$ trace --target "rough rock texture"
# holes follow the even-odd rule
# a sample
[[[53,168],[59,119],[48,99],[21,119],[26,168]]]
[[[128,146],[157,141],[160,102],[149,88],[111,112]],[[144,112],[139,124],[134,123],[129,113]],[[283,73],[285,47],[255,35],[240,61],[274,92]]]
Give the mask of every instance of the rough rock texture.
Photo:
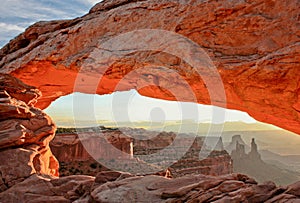
[[[143,95],[172,100],[193,101],[186,92],[187,87],[191,87],[199,103],[211,103],[245,111],[260,121],[271,123],[298,133],[300,128],[299,39],[299,0],[278,1],[266,0],[242,1],[207,1],[131,0],[105,1],[95,6],[88,15],[72,20],[40,22],[30,27],[0,51],[0,73],[8,73],[37,88],[25,85],[20,81],[6,75],[0,75],[0,190],[0,202],[141,202],[150,200],[155,202],[299,202],[299,182],[286,187],[277,187],[272,181],[259,185],[252,179],[243,175],[235,174],[218,177],[195,175],[172,179],[156,176],[134,176],[116,173],[97,176],[96,181],[91,176],[73,176],[61,178],[54,178],[58,173],[58,163],[49,149],[49,142],[54,137],[55,126],[49,117],[40,110],[31,106],[38,100],[37,107],[45,108],[52,101],[61,96],[73,92],[76,77],[79,69],[83,67],[83,71],[76,83],[82,92],[104,94],[119,90],[137,89]],[[149,28],[169,30],[187,37],[205,49],[217,67],[224,83],[227,101],[222,100],[218,89],[210,99],[206,84],[187,62],[177,57],[162,52],[164,44],[159,45],[160,50],[142,51],[135,48],[127,50],[105,49],[101,49],[106,40],[119,34],[143,28]],[[156,41],[144,34],[129,39],[128,43],[135,46],[136,37],[145,39],[150,44]],[[95,50],[105,55],[111,53],[113,57],[97,62],[99,55],[93,55]],[[96,72],[103,76],[95,91],[95,83],[98,79]],[[208,70],[206,73],[210,84],[215,81]],[[123,77],[132,70],[138,70],[135,74]],[[181,97],[175,98],[173,92],[181,92]],[[201,69],[206,70],[207,66],[203,63]],[[38,89],[44,95],[39,98]],[[117,41],[120,45],[125,44]]]
[[[196,174],[210,175],[217,176],[233,173],[233,169],[232,160],[229,154],[225,151],[214,151],[210,153],[210,154],[207,158],[203,159],[195,158],[183,158],[179,160],[175,163],[169,167],[171,173],[173,177],[179,177],[187,175]]]
[[[70,134],[57,134],[53,140],[50,145],[53,152],[60,162],[65,162],[80,161],[87,160],[92,158],[89,152],[92,151],[99,154],[99,158],[107,158],[114,157],[114,149],[110,146],[112,145],[116,148],[121,151],[125,153],[129,156],[133,156],[132,143],[132,138],[123,135],[119,133],[111,132],[103,132],[103,137],[96,133],[88,132],[79,134],[81,135],[79,137],[76,133]],[[110,143],[111,145],[106,145],[102,143]],[[85,150],[87,149],[91,150],[88,152]]]
[[[22,182],[1,193],[0,194],[0,202],[17,202],[40,203],[68,203],[85,196],[89,193],[90,189],[94,183],[94,177],[88,176],[81,176],[79,175],[75,176],[71,176],[60,178],[49,178],[41,176],[34,174]]]
[[[2,191],[21,181],[28,177],[33,173],[54,176],[58,176],[58,169],[59,165],[57,160],[53,155],[49,147],[49,142],[53,139],[56,128],[50,117],[48,116],[39,109],[32,107],[39,95],[39,91],[33,87],[24,84],[19,80],[9,75],[0,74],[0,180],[0,190]]]
[[[95,178],[95,185],[93,186],[94,188],[98,186],[96,185],[101,185],[107,182],[111,182],[113,181],[120,180],[131,177],[133,177],[135,176],[129,173],[114,171],[105,171],[97,174]]]
[[[170,162],[169,170],[170,170],[173,177],[178,177],[190,174],[219,175],[229,174],[232,173],[232,161],[230,156],[223,148],[223,143],[221,138],[215,137],[195,137],[182,133],[178,135],[172,132],[156,132],[137,130],[137,133],[134,133],[135,129],[133,132],[128,134],[138,134],[138,136],[134,136],[133,145],[134,156],[148,156],[143,158],[143,160],[149,163],[159,165],[163,162]],[[202,158],[199,157],[201,150],[206,156]],[[150,156],[155,153],[160,153],[160,156]],[[168,150],[163,151],[168,146],[174,146]],[[213,142],[213,140],[218,140],[218,142]],[[182,154],[182,157],[177,155]],[[173,140],[177,137],[176,141]],[[210,143],[213,146],[209,146]]]
[[[115,159],[122,159],[126,160],[133,157],[132,142],[132,138],[121,134],[120,131],[110,130],[107,129],[100,134],[93,132],[82,132],[79,137],[77,133],[62,133],[56,134],[55,138],[50,142],[50,147],[53,153],[59,162],[60,166],[59,171],[61,176],[80,174],[91,175],[95,175],[99,172],[105,170],[109,170],[104,166],[97,162],[99,158],[108,160]],[[117,152],[121,151],[125,153],[123,154],[115,153],[118,148]],[[109,142],[112,145],[108,145]],[[92,152],[93,156],[90,156]]]
[[[152,202],[206,202],[286,202],[284,201],[295,202],[299,201],[299,197],[297,189],[299,187],[299,183],[284,188],[282,187],[277,187],[273,182],[267,182],[262,184],[258,184],[252,179],[244,175],[238,174],[229,175],[216,177],[199,175],[187,176],[174,179],[169,179],[158,176],[132,177],[121,180],[117,180],[113,182],[108,182],[95,188],[91,193],[91,198],[96,202],[147,202],[149,199]]]
[[[73,92],[76,77],[80,67],[82,73],[76,83],[80,92],[104,94],[119,90],[137,89],[143,95],[164,99],[190,101],[191,97],[186,93],[187,85],[191,88],[197,98],[198,103],[213,104],[247,112],[259,121],[270,123],[300,134],[300,67],[299,12],[300,4],[298,0],[277,1],[269,0],[240,1],[214,0],[207,1],[173,0],[121,0],[111,1],[107,0],[93,7],[88,15],[72,20],[67,20],[36,23],[0,50],[0,72],[9,73],[28,84],[35,86],[44,94],[37,102],[38,107],[45,108],[54,100],[59,97]],[[156,51],[141,51],[134,47],[137,42],[145,39],[148,44],[155,44],[155,40],[163,39],[164,34],[148,40],[146,33],[120,42],[115,42],[121,50],[101,48],[105,41],[122,33],[133,31],[140,29],[158,29],[170,31],[187,37],[195,42],[206,51],[216,66],[223,82],[227,99],[226,103],[219,94],[211,99],[208,93],[207,84],[200,77],[183,59],[161,52],[164,48],[162,43]],[[101,60],[99,55],[95,55],[95,50],[100,51],[105,56],[112,54],[111,58]],[[131,45],[131,49],[125,49],[123,45],[127,43]],[[178,92],[182,93],[178,98],[174,96]],[[98,86],[99,76],[103,76]],[[208,81],[215,81],[213,77]],[[207,73],[206,78],[211,76]]]
[[[33,175],[22,182],[12,187],[4,192],[0,193],[0,202],[28,202],[32,203],[51,202],[79,202],[83,203],[92,202],[110,203],[127,202],[211,202],[269,202],[298,202],[300,199],[299,192],[300,182],[298,182],[286,187],[276,187],[275,183],[269,182],[258,184],[253,179],[241,174],[234,174],[223,176],[214,176],[194,175],[171,179],[160,176],[151,175],[147,176],[134,176],[128,173],[116,172],[102,172],[95,177],[78,175],[59,178],[48,178],[36,175]]]

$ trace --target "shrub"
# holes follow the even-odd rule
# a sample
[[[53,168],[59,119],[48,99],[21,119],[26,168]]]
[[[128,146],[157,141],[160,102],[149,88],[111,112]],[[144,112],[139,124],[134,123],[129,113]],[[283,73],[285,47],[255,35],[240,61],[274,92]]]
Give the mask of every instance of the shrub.
[[[91,168],[96,169],[97,167],[97,163],[91,163],[90,166]]]

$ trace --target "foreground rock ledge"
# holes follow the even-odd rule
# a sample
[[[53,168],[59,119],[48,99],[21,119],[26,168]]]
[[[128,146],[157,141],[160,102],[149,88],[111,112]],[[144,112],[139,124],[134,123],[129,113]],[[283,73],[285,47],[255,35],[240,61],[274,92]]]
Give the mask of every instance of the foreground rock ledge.
[[[300,182],[294,184],[286,187],[276,187],[274,183],[268,182],[262,184],[258,184],[252,179],[244,175],[236,174],[216,177],[212,176],[196,175],[183,177],[174,179],[170,179],[160,176],[148,175],[150,176],[133,176],[129,174],[120,172],[102,172],[97,175],[96,179],[92,177],[79,175],[65,177],[57,179],[51,179],[36,175],[32,175],[31,177],[0,194],[0,202],[28,202],[32,203],[49,202],[78,202],[82,203],[93,202],[109,203],[126,202],[197,202],[296,202],[300,201],[299,191],[300,189]]]
[[[299,14],[300,4],[298,0],[277,1],[265,0],[243,1],[212,0],[207,2],[198,1],[156,0],[119,0],[111,1],[107,0],[93,7],[88,15],[72,20],[66,20],[36,23],[0,50],[0,72],[10,74],[20,79],[27,84],[35,86],[42,92],[43,96],[38,99],[37,107],[44,108],[59,97],[73,92],[78,71],[81,70],[80,80],[77,81],[81,92],[103,94],[111,93],[117,90],[137,89],[142,95],[164,99],[189,101],[191,97],[186,93],[187,85],[182,81],[187,81],[188,85],[196,95],[197,101],[192,101],[209,105],[213,102],[217,105],[240,110],[247,112],[257,120],[275,125],[300,134],[300,51]],[[190,39],[206,51],[217,68],[224,85],[227,101],[215,99],[211,101],[207,89],[207,85],[185,61],[169,54],[158,51],[143,52],[132,49],[130,53],[120,56],[118,50],[106,50],[113,56],[108,60],[99,61],[93,54],[95,50],[100,50],[104,42],[121,34],[140,29],[157,29],[169,31],[182,35]],[[173,96],[176,92],[182,92],[180,99]],[[94,90],[100,76],[103,76],[99,86]],[[128,44],[130,40],[122,42],[118,44]],[[157,69],[153,70],[153,67],[166,67]],[[138,39],[145,39],[146,34]],[[98,77],[96,73],[102,73]],[[154,40],[148,42],[153,44]]]

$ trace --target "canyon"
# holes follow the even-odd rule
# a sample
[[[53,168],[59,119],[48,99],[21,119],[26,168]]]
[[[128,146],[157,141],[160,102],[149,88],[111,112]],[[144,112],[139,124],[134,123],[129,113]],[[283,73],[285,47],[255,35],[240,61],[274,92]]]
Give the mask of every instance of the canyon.
[[[283,187],[276,186],[273,182],[257,183],[254,179],[241,174],[231,174],[216,176],[193,174],[173,178],[167,177],[169,172],[143,175],[112,171],[101,171],[94,176],[80,175],[71,175],[63,177],[58,177],[59,166],[49,147],[49,143],[53,138],[56,127],[50,118],[40,110],[30,106],[39,95],[38,90],[31,86],[26,85],[19,80],[9,75],[2,74],[0,78],[1,104],[0,120],[1,156],[0,168],[1,172],[1,185],[0,202],[7,202],[112,202],[152,201],[161,202],[192,202],[233,201],[270,202],[287,201],[294,202],[299,200],[300,182]],[[4,125],[8,121],[17,125]],[[193,143],[193,147],[197,149],[198,143]],[[119,147],[127,151],[128,147]],[[129,156],[133,149],[129,148]]]
[[[220,141],[214,146],[205,146],[205,137],[192,137],[186,134],[177,135],[171,132],[163,132],[147,131],[143,129],[134,129],[128,128],[112,129],[101,126],[100,128],[78,128],[79,135],[75,133],[75,129],[57,129],[63,133],[56,133],[55,137],[50,143],[50,147],[53,153],[61,165],[60,170],[60,176],[81,174],[88,175],[95,175],[99,172],[109,170],[106,168],[111,168],[111,163],[107,166],[101,165],[101,161],[108,160],[107,161],[120,163],[126,161],[126,167],[119,169],[120,170],[133,173],[145,174],[146,169],[135,171],[132,159],[138,159],[142,165],[149,167],[153,167],[153,170],[158,172],[168,169],[170,177],[179,177],[190,174],[219,175],[223,175],[232,173],[232,163],[231,158],[224,148],[221,138],[211,138]],[[199,157],[201,150],[204,152],[205,157],[201,158]],[[114,151],[114,147],[126,154]],[[70,131],[74,134],[63,132]],[[180,137],[175,141],[176,136]],[[107,145],[102,143],[107,141]]]
[[[180,166],[188,164],[194,153],[197,154],[202,141],[197,138],[188,154],[174,166],[173,178],[168,177],[173,170],[156,173],[147,172],[148,164],[136,170],[145,170],[145,174],[138,174],[116,171],[98,170],[99,165],[93,166],[93,176],[68,174],[64,177],[59,177],[59,162],[53,154],[56,150],[58,159],[73,160],[78,158],[89,159],[73,133],[53,141],[53,151],[49,145],[55,136],[56,126],[50,117],[42,111],[53,101],[58,98],[76,91],[87,93],[105,94],[125,90],[135,89],[142,95],[168,100],[186,101],[213,105],[245,111],[258,120],[276,125],[299,134],[300,125],[299,8],[300,3],[296,0],[278,1],[266,0],[244,1],[220,1],[114,0],[106,0],[96,5],[84,16],[71,20],[63,20],[35,23],[0,50],[0,202],[138,202],[150,200],[156,202],[298,202],[300,197],[300,181],[286,186],[277,186],[272,182],[258,183],[250,177],[237,173],[229,174],[231,166],[229,162],[230,156],[221,150],[212,153],[204,163],[196,162],[200,167],[194,170],[186,170]],[[169,144],[163,138],[138,142],[119,135],[108,139],[119,151],[124,151],[125,161],[131,160],[136,164],[144,162],[137,157],[149,153]],[[66,142],[77,147],[69,153],[62,151],[58,146]],[[110,156],[115,154],[105,147],[99,150]],[[150,146],[146,152],[141,149]],[[211,167],[205,171],[204,165]],[[107,133],[115,134],[114,130]],[[99,148],[96,142],[92,142]],[[76,170],[70,172],[76,174]]]

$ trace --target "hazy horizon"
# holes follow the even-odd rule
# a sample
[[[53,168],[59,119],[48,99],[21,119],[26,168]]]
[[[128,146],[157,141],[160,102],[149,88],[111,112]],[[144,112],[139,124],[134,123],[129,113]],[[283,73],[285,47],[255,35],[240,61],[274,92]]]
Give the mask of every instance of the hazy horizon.
[[[169,101],[142,96],[135,90],[129,90],[131,91],[115,92],[111,94],[101,95],[77,93],[73,93],[66,96],[61,97],[52,103],[45,111],[48,114],[57,122],[71,123],[75,120],[84,122],[93,121],[92,123],[97,123],[97,121],[120,122],[156,122],[175,121],[188,120],[193,121],[196,123],[223,123],[227,121],[241,121],[247,123],[257,123],[257,121],[246,113],[236,110],[232,110],[219,107],[188,102]]]
[[[125,92],[118,92],[108,95],[93,95],[78,93],[71,94],[60,98],[53,102],[45,111],[53,119],[57,126],[62,127],[92,127],[99,126],[114,127],[121,128],[119,127],[142,128],[148,130],[160,132],[164,131],[168,132],[187,133],[192,133],[201,136],[221,136],[224,143],[230,142],[233,135],[240,134],[249,146],[252,138],[256,139],[260,149],[270,151],[282,155],[300,155],[300,136],[296,134],[270,124],[259,122],[254,119],[244,112],[197,104],[160,100],[141,96],[135,91],[127,91]],[[212,119],[212,108],[217,108],[217,113],[225,113],[224,120]],[[125,114],[129,117],[124,116],[118,117],[119,114]],[[215,123],[211,121],[222,121]],[[191,110],[197,110],[192,113]],[[180,111],[186,111],[185,113]]]

